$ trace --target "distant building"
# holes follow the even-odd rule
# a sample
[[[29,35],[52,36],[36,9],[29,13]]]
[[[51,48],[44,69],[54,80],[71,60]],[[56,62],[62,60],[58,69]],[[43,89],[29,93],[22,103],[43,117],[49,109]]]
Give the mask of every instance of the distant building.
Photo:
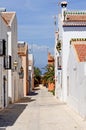
[[[28,44],[27,43],[23,41],[19,41],[18,44],[18,54],[21,58],[22,62],[22,66],[24,70],[24,74],[23,83],[24,97],[25,96],[29,94],[29,85],[28,76],[29,78],[28,73]]]
[[[54,55],[53,57],[49,51],[48,56],[48,64],[53,65],[54,65]]]

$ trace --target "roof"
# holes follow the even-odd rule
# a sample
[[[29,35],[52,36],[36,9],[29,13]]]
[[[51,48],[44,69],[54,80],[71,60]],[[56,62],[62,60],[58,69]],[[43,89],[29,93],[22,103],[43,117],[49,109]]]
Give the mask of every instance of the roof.
[[[81,12],[83,11],[66,11],[65,14],[65,20],[63,22],[63,26],[86,26],[86,11]]]
[[[86,39],[82,39],[81,41],[81,39],[78,39],[74,41],[73,39],[72,44],[74,48],[79,62],[85,62],[86,60]]]
[[[15,14],[15,12],[2,12],[1,15],[5,23],[9,26],[10,26]]]

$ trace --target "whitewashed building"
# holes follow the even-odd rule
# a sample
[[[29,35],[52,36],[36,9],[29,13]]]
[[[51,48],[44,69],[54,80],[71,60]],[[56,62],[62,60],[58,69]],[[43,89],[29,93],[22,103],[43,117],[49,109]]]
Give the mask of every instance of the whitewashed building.
[[[24,74],[23,81],[23,90],[24,96],[27,96],[29,92],[29,87],[28,74],[29,74],[28,71],[28,44],[26,42],[22,41],[18,41],[18,55],[21,57],[23,70]]]
[[[59,73],[59,69],[57,69],[56,73],[55,71],[57,79],[56,84],[57,84],[56,87],[56,97],[59,97],[61,100],[66,101],[67,101],[68,86],[67,85],[68,81],[67,80],[67,68],[69,53],[70,46],[70,42],[72,38],[85,38],[86,36],[86,11],[73,11],[67,10],[67,2],[61,2],[61,6],[62,8],[61,13],[58,14],[58,35],[56,47],[60,42],[61,46],[61,52],[57,54],[57,57],[55,53],[55,57],[57,60],[57,65],[59,61],[58,59],[60,59],[61,68]],[[60,84],[58,81],[60,78]]]
[[[8,91],[7,78],[8,76],[7,77],[7,72],[4,67],[4,57],[7,53],[7,27],[3,18],[1,14],[0,15],[0,108],[3,108],[7,106],[8,104]]]
[[[2,12],[2,16],[8,28],[7,32],[8,44],[8,49],[7,47],[8,52],[7,53],[9,57],[10,55],[11,59],[11,68],[12,69],[8,70],[8,92],[9,102],[13,102],[17,100],[18,100],[18,73],[17,69],[16,69],[14,64],[16,64],[16,68],[17,66],[17,62],[18,64],[17,58],[18,60],[17,49],[17,22],[16,13],[14,12]]]
[[[4,21],[6,26],[7,26],[7,30],[6,34],[7,38],[7,49],[6,47],[7,52],[5,60],[6,64],[5,67],[7,70],[7,77],[8,93],[8,102],[11,103],[9,102],[14,102],[18,100],[20,96],[18,95],[20,95],[19,92],[19,87],[22,87],[20,86],[22,81],[19,78],[19,71],[20,61],[18,64],[19,57],[18,59],[18,55],[17,52],[18,54],[17,41],[17,22],[16,13],[14,12],[1,12],[1,15]],[[19,83],[20,80],[20,85]]]
[[[68,90],[67,94],[68,98],[68,101],[67,101],[70,106],[79,113],[82,117],[86,118],[86,37],[85,39],[81,38],[83,39],[78,39],[78,38],[76,39],[72,39],[71,42],[70,48],[68,61],[67,76],[67,86]]]
[[[20,56],[18,56],[17,39],[17,22],[16,13],[14,12],[6,12],[6,10],[4,9],[2,10],[0,10],[1,11],[0,14],[0,74],[1,72],[0,77],[0,108],[4,108],[5,107],[10,103],[14,102],[18,100],[24,96],[23,85],[23,76],[22,78],[20,77],[22,69],[22,61]]]

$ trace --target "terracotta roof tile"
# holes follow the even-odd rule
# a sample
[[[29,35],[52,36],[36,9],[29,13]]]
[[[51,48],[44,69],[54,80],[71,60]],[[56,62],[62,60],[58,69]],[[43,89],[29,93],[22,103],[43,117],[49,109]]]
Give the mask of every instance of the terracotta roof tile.
[[[10,22],[11,22],[13,17],[15,13],[13,12],[2,12],[1,14],[3,19],[8,26],[10,26]]]
[[[63,22],[63,26],[86,26],[86,12],[76,12],[78,13],[74,12],[68,12],[70,13],[66,12],[65,16],[65,20]]]
[[[84,62],[86,59],[86,42],[85,45],[82,41],[82,44],[80,44],[74,43],[74,47],[77,55],[80,62]]]
[[[73,15],[70,14],[66,16],[66,21],[75,22],[73,21],[77,22],[81,22],[80,21],[86,22],[86,14],[81,15],[83,14],[71,14]]]

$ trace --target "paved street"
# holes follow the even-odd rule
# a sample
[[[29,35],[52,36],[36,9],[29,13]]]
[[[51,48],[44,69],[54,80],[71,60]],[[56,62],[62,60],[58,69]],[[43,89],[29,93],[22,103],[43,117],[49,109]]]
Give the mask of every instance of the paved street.
[[[12,104],[6,109],[2,111],[0,111],[0,130],[86,130],[86,121],[82,119],[79,115],[70,109],[65,103],[61,103],[59,100],[55,99],[55,98],[50,92],[49,93],[45,87],[39,87],[41,88],[37,88],[36,91],[31,94],[31,96],[27,97],[26,97],[19,102],[14,104]]]

